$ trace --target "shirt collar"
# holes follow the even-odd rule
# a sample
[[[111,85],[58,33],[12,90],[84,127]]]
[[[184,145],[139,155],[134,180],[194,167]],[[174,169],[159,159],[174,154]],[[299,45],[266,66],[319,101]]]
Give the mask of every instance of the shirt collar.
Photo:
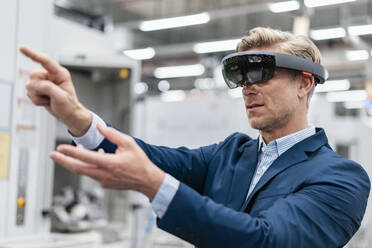
[[[312,126],[310,127],[277,139],[273,141],[271,141],[267,146],[265,143],[262,136],[260,134],[258,140],[259,138],[258,153],[262,148],[262,147],[266,148],[268,146],[275,146],[277,152],[279,156],[285,152],[290,148],[299,142],[315,134],[316,132],[315,128],[316,127]]]

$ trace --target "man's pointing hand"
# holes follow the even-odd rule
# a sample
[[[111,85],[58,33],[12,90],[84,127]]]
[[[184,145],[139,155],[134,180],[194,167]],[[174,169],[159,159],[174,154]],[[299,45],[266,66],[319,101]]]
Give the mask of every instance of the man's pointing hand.
[[[32,71],[29,76],[29,82],[26,84],[27,94],[33,103],[38,106],[44,106],[47,111],[65,124],[73,136],[78,137],[84,135],[91,125],[92,119],[92,115],[84,106],[80,104],[77,98],[72,80],[69,71],[47,56],[47,55],[37,52],[25,47],[20,47],[20,50],[23,54],[42,66],[44,69]]]

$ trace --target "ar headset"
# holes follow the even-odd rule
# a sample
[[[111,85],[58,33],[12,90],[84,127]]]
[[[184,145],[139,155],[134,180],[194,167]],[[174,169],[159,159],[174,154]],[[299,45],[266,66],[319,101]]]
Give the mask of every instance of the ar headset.
[[[304,75],[313,76],[315,80],[315,84],[323,84],[328,77],[328,72],[324,67],[317,63],[295,56],[287,54],[263,51],[246,51],[242,52],[234,53],[223,58],[222,63],[223,67],[222,71],[226,84],[232,89],[241,86],[241,87],[250,85],[255,83],[259,83],[268,81],[274,77],[275,68],[283,68],[298,71]]]

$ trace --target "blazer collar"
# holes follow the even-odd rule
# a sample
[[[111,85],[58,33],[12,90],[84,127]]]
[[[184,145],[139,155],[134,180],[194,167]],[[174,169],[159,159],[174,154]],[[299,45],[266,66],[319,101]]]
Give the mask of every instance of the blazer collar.
[[[238,161],[235,166],[231,168],[233,172],[232,182],[230,187],[226,205],[232,209],[239,210],[242,206],[246,198],[249,188],[252,179],[257,165],[258,157],[257,148],[258,150],[258,139],[252,139],[242,145],[239,149],[241,155]]]
[[[284,170],[300,162],[307,160],[308,156],[307,154],[314,152],[324,145],[328,146],[328,140],[325,133],[323,129],[319,128],[316,128],[316,133],[313,135],[301,141],[293,146],[276,159],[273,163],[261,178],[249,196],[246,202],[242,205],[241,210],[245,210],[248,205],[256,193],[261,190],[263,186],[267,184],[273,177],[280,173]],[[241,190],[245,191],[245,187]]]

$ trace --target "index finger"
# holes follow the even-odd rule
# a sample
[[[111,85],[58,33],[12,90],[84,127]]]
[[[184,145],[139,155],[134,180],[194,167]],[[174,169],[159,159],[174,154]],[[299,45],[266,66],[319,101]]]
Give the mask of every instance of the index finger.
[[[82,147],[77,147],[70,145],[60,145],[57,147],[57,151],[72,158],[77,159],[86,163],[93,164],[100,168],[105,168],[109,167],[109,163],[110,159],[112,156],[112,154],[101,153],[99,152],[88,150]]]
[[[53,73],[57,73],[61,71],[61,66],[53,60],[47,56],[39,52],[35,51],[21,45],[20,50],[23,54],[31,59],[36,62],[41,64],[48,72]]]

